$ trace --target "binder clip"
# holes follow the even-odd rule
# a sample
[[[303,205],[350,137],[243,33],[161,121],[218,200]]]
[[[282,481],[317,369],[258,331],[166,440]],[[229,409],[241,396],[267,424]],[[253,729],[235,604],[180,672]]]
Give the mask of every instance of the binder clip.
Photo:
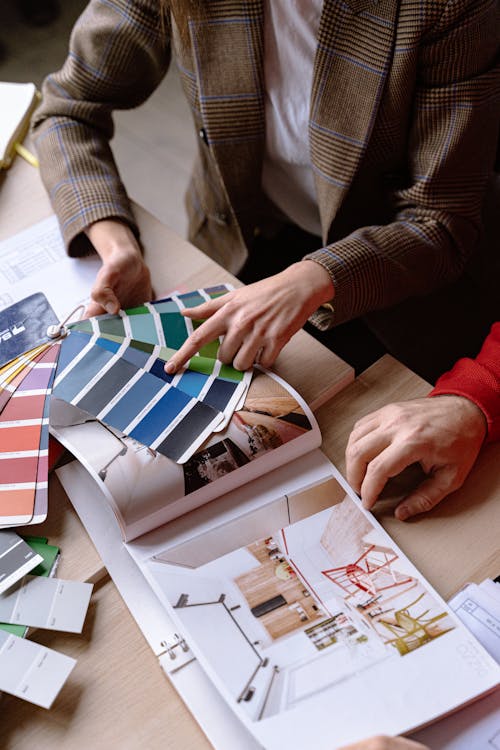
[[[186,641],[183,637],[176,633],[174,635],[175,641],[169,644],[167,641],[162,641],[160,645],[165,649],[159,656],[160,656],[166,653],[168,654],[170,659],[175,660],[177,657],[176,649],[180,648],[185,654],[189,649],[189,647]]]
[[[48,326],[46,333],[47,337],[53,340],[64,338],[68,334],[68,330],[66,327],[66,325],[71,318],[80,310],[82,311],[80,315],[79,320],[81,319],[82,315],[85,311],[85,304],[81,304],[72,310],[72,311],[61,323]]]

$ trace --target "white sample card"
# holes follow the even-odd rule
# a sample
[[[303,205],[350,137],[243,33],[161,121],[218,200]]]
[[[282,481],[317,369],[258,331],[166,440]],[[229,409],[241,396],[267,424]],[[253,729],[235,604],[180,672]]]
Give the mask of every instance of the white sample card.
[[[0,597],[0,618],[1,622],[61,631],[81,633],[92,591],[92,584],[38,576],[27,575],[23,580]]]
[[[76,660],[28,640],[21,638],[0,630],[0,690],[28,701],[44,708],[50,708],[53,702],[76,663]]]
[[[36,567],[43,559],[40,555],[33,550],[26,542],[13,531],[0,531],[0,594],[7,589]]]

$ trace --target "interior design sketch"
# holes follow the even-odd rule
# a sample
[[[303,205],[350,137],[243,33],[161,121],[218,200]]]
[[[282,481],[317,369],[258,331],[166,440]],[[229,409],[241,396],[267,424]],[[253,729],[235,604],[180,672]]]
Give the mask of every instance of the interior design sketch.
[[[317,694],[354,678],[384,660],[399,659],[452,630],[454,623],[442,606],[424,586],[411,565],[393,549],[387,536],[371,522],[354,501],[330,481],[332,504],[328,508],[197,567],[187,568],[185,559],[175,564],[167,551],[149,562],[151,575],[174,609],[186,638],[197,645],[225,689],[252,720],[258,721],[280,713]],[[322,494],[324,488],[319,485],[309,492]]]

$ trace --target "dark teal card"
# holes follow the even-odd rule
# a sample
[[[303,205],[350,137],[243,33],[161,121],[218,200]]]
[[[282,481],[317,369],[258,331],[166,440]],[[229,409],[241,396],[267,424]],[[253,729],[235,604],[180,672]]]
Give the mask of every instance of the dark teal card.
[[[35,293],[0,311],[0,366],[14,359],[23,353],[49,340],[47,336],[47,328],[59,322],[47,299],[43,293]]]

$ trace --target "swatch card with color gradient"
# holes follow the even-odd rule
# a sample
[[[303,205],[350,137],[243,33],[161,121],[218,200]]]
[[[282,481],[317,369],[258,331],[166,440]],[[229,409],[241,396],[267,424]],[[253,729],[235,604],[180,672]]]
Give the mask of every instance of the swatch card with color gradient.
[[[48,326],[57,323],[57,318],[43,293],[36,293],[0,311],[0,526],[8,526],[42,522],[46,518],[47,508],[48,397],[51,389],[59,347],[48,343],[46,333]]]
[[[5,366],[0,374],[1,379],[0,446],[0,526],[22,525],[42,522],[47,516],[48,443],[49,437],[49,401],[60,345],[56,343],[44,345],[36,350],[35,357],[30,353]]]
[[[7,530],[0,531],[0,595],[7,589],[40,564],[43,558],[19,536],[15,532]]]

